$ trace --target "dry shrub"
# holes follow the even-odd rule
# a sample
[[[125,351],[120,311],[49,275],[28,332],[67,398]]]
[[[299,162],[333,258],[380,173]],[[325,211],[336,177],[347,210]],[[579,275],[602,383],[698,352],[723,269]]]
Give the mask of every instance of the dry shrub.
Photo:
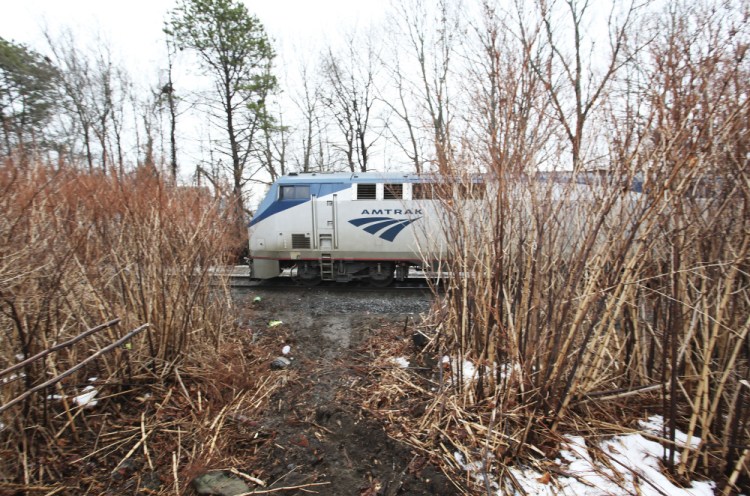
[[[86,411],[71,401],[94,376],[100,398],[125,392],[137,384],[174,380],[174,369],[196,349],[218,348],[223,333],[231,324],[231,302],[225,280],[211,272],[229,259],[226,248],[234,243],[233,222],[206,190],[167,184],[146,167],[126,177],[118,178],[42,166],[23,168],[7,162],[0,166],[0,297],[0,368],[5,368],[112,318],[121,318],[121,325],[99,332],[74,345],[26,366],[18,376],[6,376],[0,392],[3,403],[75,364],[136,327],[148,322],[149,328],[124,347],[106,355],[51,389],[31,396],[24,403],[3,413],[0,446],[4,453],[0,481],[39,485],[61,476],[62,439],[84,440],[90,436]],[[52,393],[62,396],[62,400],[47,398]]]
[[[679,479],[723,473],[728,478],[743,474],[750,436],[746,402],[746,379],[749,374],[750,289],[748,276],[750,169],[722,152],[702,159],[729,166],[718,179],[713,168],[686,170],[690,161],[673,160],[671,167],[641,185],[634,167],[604,177],[590,174],[547,174],[534,177],[485,177],[486,191],[468,177],[461,189],[483,191],[467,201],[445,200],[444,234],[451,240],[442,270],[451,274],[432,316],[430,355],[452,357],[448,371],[439,364],[434,386],[402,377],[395,379],[405,404],[420,398],[427,403],[419,422],[393,418],[394,425],[407,425],[407,437],[421,450],[438,449],[450,460],[457,449],[467,458],[491,463],[516,463],[553,453],[561,435],[571,431],[614,432],[651,413],[664,415],[664,463]],[[686,449],[675,443],[676,428],[700,438],[700,444]],[[695,195],[696,183],[720,186],[720,190]],[[651,149],[644,158],[663,164],[661,153]],[[472,363],[471,370],[465,370],[464,359]],[[727,184],[727,175],[740,179]],[[386,385],[379,393],[389,396]]]
[[[676,18],[678,25],[665,27],[650,48],[646,80],[636,81],[639,101],[611,102],[611,115],[602,116],[592,140],[609,145],[605,159],[592,164],[602,169],[562,172],[564,160],[545,158],[545,173],[532,168],[537,151],[523,144],[531,132],[497,143],[477,156],[486,159],[483,195],[470,175],[443,194],[443,234],[450,242],[444,269],[452,275],[440,307],[434,313],[432,353],[458,357],[451,380],[443,382],[431,399],[415,439],[425,442],[438,427],[442,443],[488,463],[522,461],[553,450],[561,433],[632,422],[626,415],[660,413],[664,416],[664,464],[678,479],[724,474],[724,487],[730,492],[739,477],[747,477],[750,437],[748,410],[750,283],[750,183],[746,45],[723,37],[724,29],[713,17]],[[681,447],[674,442],[677,427],[701,439],[698,446]],[[466,358],[478,368],[475,376],[467,376],[460,359]],[[457,202],[455,191],[473,191],[473,198]],[[520,123],[509,115],[508,130]],[[519,94],[507,96],[518,103]]]

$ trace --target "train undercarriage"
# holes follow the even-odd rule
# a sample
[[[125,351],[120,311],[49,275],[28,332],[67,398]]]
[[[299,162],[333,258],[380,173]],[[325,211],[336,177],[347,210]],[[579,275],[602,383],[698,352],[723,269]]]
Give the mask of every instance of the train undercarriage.
[[[403,281],[408,277],[410,264],[402,262],[380,261],[355,261],[332,260],[324,257],[319,261],[299,261],[282,264],[282,268],[290,268],[292,277],[305,285],[314,286],[323,281],[348,282],[352,281],[363,280],[376,287],[388,287],[394,280]]]
[[[276,275],[287,274],[300,283],[307,286],[314,286],[324,281],[343,283],[354,281],[365,281],[375,287],[387,287],[394,281],[403,281],[408,278],[410,268],[420,266],[410,262],[396,261],[356,261],[334,260],[324,255],[318,260],[282,260],[278,261],[258,260],[251,264],[252,278],[268,278],[259,274],[256,265],[278,264]]]

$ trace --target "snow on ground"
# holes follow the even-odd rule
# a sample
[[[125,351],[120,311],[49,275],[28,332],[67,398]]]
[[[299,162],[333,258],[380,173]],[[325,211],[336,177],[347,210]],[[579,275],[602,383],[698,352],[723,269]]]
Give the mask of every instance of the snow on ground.
[[[449,367],[453,374],[453,375],[457,375],[459,370],[459,364],[462,374],[463,382],[470,382],[477,379],[477,369],[473,362],[465,359],[459,363],[458,359],[447,356],[442,356],[441,363]]]
[[[664,448],[660,443],[646,438],[640,432],[613,437],[599,442],[585,439],[579,436],[567,436],[560,452],[560,457],[553,462],[557,465],[557,474],[540,472],[534,468],[509,468],[511,477],[522,487],[526,494],[547,496],[560,495],[593,496],[606,495],[623,496],[636,494],[646,496],[709,496],[714,494],[715,483],[711,481],[694,481],[690,487],[683,488],[674,485],[661,469],[661,460],[665,452]],[[477,369],[471,361],[444,356],[441,361],[445,366],[449,366],[455,375],[460,364],[465,382],[477,379]],[[452,456],[460,467],[474,476],[478,482],[483,483],[483,465],[481,461],[466,460],[465,454],[456,451]],[[663,417],[653,416],[640,423],[643,432],[659,437],[663,436]],[[675,437],[678,446],[697,447],[701,439],[677,431]],[[503,375],[516,370],[505,363],[502,371]],[[592,447],[599,454],[594,460],[589,452]],[[509,477],[505,482],[506,487],[513,487]],[[502,489],[498,489],[497,496],[506,494]],[[602,463],[601,458],[607,459],[608,463]],[[498,488],[498,484],[492,483],[493,487]],[[675,453],[678,461],[679,453]]]
[[[584,496],[640,494],[646,496],[668,495],[673,496],[710,496],[714,494],[715,483],[711,482],[693,482],[690,488],[682,488],[675,486],[662,472],[659,462],[665,450],[660,443],[646,439],[638,433],[614,437],[599,444],[598,448],[609,457],[611,469],[599,461],[591,459],[585,438],[574,436],[566,437],[566,449],[561,450],[560,455],[561,459],[556,460],[562,472],[571,476],[559,476],[551,480],[538,471],[531,469],[512,468],[511,473],[528,495],[579,495]]]
[[[451,372],[454,377],[458,375],[459,371],[459,366],[462,373],[462,378],[465,383],[474,381],[478,379],[479,374],[477,366],[470,360],[464,359],[460,361],[456,358],[446,355],[442,357],[441,362],[445,367],[449,367]],[[505,379],[513,374],[522,374],[522,369],[518,363],[507,362],[499,365],[500,378]],[[496,377],[498,370],[498,364],[493,361],[492,365],[485,368],[485,377]]]
[[[641,421],[640,424],[644,429],[646,431],[657,436],[663,436],[663,418],[656,414],[645,421]],[[700,437],[691,436],[688,441],[688,435],[678,430],[675,432],[675,440],[678,445],[683,447],[688,445],[693,448],[697,448],[700,442]]]
[[[629,496],[635,494],[646,496],[713,496],[716,483],[709,481],[693,481],[690,487],[684,488],[674,485],[661,469],[661,459],[664,454],[664,447],[657,442],[647,439],[640,433],[615,436],[593,445],[581,436],[567,436],[560,452],[560,457],[553,462],[557,465],[557,474],[544,473],[532,468],[522,468],[514,467],[509,469],[511,476],[526,494],[546,496],[562,495],[589,496]],[[477,461],[467,461],[461,453],[455,452],[454,457],[459,466],[474,476],[478,482],[482,482],[482,463]],[[641,424],[645,432],[661,435],[663,422],[661,417],[653,416]],[[675,437],[683,443],[688,442],[688,436],[681,432]],[[599,454],[593,460],[589,449],[594,447]],[[497,489],[497,496],[507,494],[503,489]],[[506,487],[513,487],[511,480],[506,478]],[[690,443],[697,446],[698,440],[692,437]],[[602,463],[601,458],[609,459],[607,464]],[[492,487],[499,488],[494,482]]]
[[[408,368],[410,364],[409,360],[407,358],[403,357],[394,357],[396,358],[392,358],[393,363],[395,363],[398,367],[403,368]]]

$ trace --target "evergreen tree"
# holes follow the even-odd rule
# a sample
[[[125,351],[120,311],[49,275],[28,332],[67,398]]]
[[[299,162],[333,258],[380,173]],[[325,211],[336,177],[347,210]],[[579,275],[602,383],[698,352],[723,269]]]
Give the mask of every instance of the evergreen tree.
[[[10,155],[14,150],[37,147],[44,142],[44,130],[50,119],[54,110],[57,92],[57,70],[47,58],[23,45],[16,44],[0,37],[0,133],[2,133],[2,145],[0,155]]]
[[[255,150],[260,132],[272,122],[266,107],[266,99],[277,83],[270,70],[275,53],[261,23],[241,2],[233,0],[183,0],[171,13],[171,17],[166,33],[174,37],[178,47],[196,51],[205,73],[213,79],[215,90],[209,97],[210,115],[220,120],[219,124],[225,132],[228,146],[218,146],[219,150],[230,158],[233,193],[238,221],[242,221],[245,212],[242,189],[248,180],[247,169],[248,160]]]

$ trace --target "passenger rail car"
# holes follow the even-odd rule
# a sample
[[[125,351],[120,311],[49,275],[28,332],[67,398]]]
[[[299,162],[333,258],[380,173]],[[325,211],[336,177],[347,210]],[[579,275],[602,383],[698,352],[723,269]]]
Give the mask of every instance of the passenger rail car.
[[[425,260],[439,260],[445,246],[438,216],[441,210],[433,196],[432,182],[423,176],[400,173],[300,173],[281,177],[273,184],[257,209],[249,225],[249,237],[252,277],[262,279],[278,277],[284,269],[292,269],[292,275],[310,286],[324,280],[342,282],[364,279],[378,286],[388,285],[393,279],[404,280],[411,266],[422,266]]]

